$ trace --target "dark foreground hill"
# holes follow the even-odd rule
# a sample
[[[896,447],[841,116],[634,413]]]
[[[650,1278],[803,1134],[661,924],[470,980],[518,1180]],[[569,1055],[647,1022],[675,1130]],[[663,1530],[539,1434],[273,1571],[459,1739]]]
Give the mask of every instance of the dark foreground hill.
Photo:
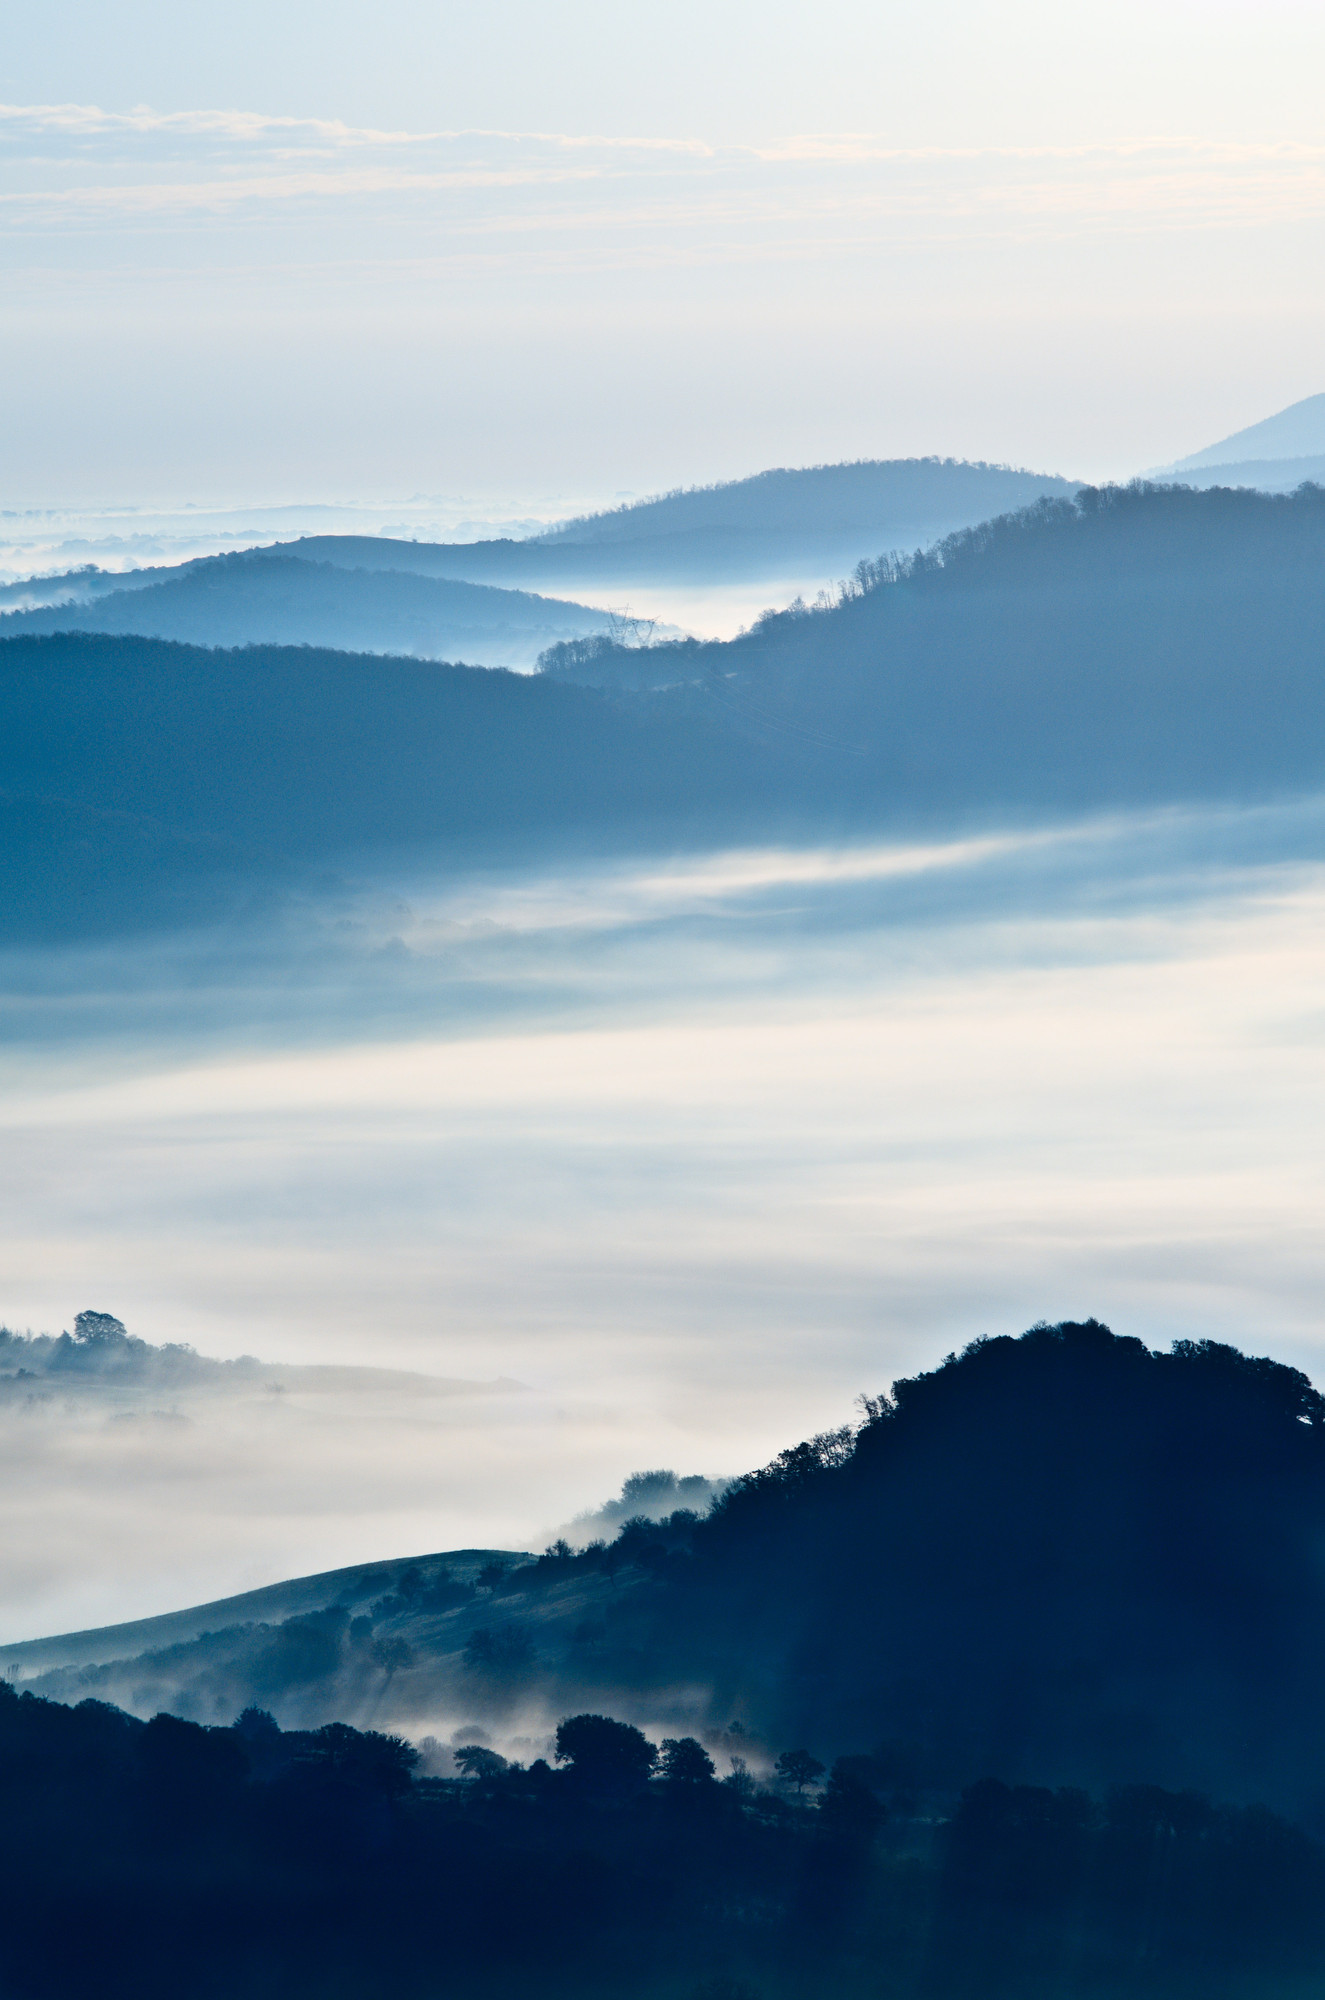
[[[755,1757],[800,1742],[822,1757],[870,1749],[896,1785],[942,1796],[981,1772],[1052,1785],[1157,1784],[1270,1804],[1325,1832],[1325,1724],[1316,1695],[1325,1627],[1325,1402],[1296,1371],[1216,1345],[1184,1343],[1163,1355],[1088,1321],[981,1343],[871,1405],[863,1426],[811,1440],[734,1485],[708,1515],[632,1522],[610,1543],[451,1577],[444,1561],[400,1566],[372,1604],[335,1598],[283,1626],[234,1623],[192,1643],[146,1652],[105,1633],[98,1664],[84,1646],[33,1684],[44,1693],[171,1707],[205,1721],[257,1699],[293,1722],[390,1716],[406,1727],[479,1720],[498,1735],[543,1726],[571,1708],[592,1707],[701,1736],[715,1752]],[[43,1641],[42,1660],[60,1659],[58,1641]]]
[[[721,832],[762,807],[761,774],[716,717],[624,707],[591,690],[558,686],[543,677],[304,648],[248,648],[221,653],[141,638],[62,634],[0,642],[0,925],[8,936],[60,937],[205,918],[350,857],[430,844],[453,858],[483,859],[674,839],[685,830]]]
[[[997,1996],[1310,1994],[1325,1971],[1325,1851],[1277,1817],[1147,1787],[1120,1788],[1103,1803],[1083,1793],[976,1781],[940,1819],[882,1795],[871,1758],[840,1758],[828,1774],[806,1752],[787,1753],[780,1782],[761,1788],[739,1769],[722,1781],[695,1738],[650,1739],[611,1718],[585,1713],[564,1718],[546,1757],[521,1768],[478,1746],[462,1751],[463,1779],[419,1780],[417,1754],[398,1737],[336,1725],[285,1733],[256,1708],[228,1727],[205,1728],[162,1714],[145,1724],[89,1699],[69,1709],[0,1687],[0,1796],[12,1834],[0,1883],[0,1980],[7,1995],[146,2000],[277,1994],[300,2000],[546,1995],[552,2000],[824,2000],[830,1995],[956,2000]]]
[[[1325,1630],[1325,1402],[1298,1372],[1206,1342],[1156,1354],[1089,1321],[983,1342],[868,1405],[860,1427],[807,1441],[738,1483],[707,1517],[630,1524],[612,1544],[463,1575],[414,1564],[358,1618],[290,1619],[263,1642],[308,1684],[321,1657],[329,1695],[352,1647],[394,1686],[432,1674],[432,1715],[446,1714],[445,1646],[469,1633],[449,1672],[471,1721],[439,1778],[398,1735],[333,1723],[284,1730],[256,1704],[235,1720],[138,1719],[106,1704],[95,1672],[83,1669],[70,1707],[0,1685],[0,1801],[13,1834],[0,1875],[0,1982],[13,1994],[617,1995],[619,2000],[816,2000],[831,1993],[940,2000],[1315,1993],[1325,1975],[1325,1853],[1309,1831],[1325,1819],[1318,1667]],[[540,1749],[510,1763],[482,1741],[504,1722]]]

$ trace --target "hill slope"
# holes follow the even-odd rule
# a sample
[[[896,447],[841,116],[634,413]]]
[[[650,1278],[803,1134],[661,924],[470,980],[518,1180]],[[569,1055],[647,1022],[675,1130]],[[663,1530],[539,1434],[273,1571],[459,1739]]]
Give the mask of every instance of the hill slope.
[[[1273,415],[1225,437],[1163,469],[1168,473],[1180,473],[1218,466],[1229,466],[1248,461],[1272,461],[1325,455],[1325,392],[1300,400]]]
[[[865,1424],[803,1443],[737,1484],[702,1523],[692,1515],[629,1524],[612,1544],[515,1565],[505,1575],[452,1579],[447,1599],[409,1566],[357,1624],[332,1598],[279,1636],[242,1628],[115,1665],[44,1674],[35,1687],[63,1699],[79,1689],[134,1706],[146,1701],[206,1718],[256,1698],[297,1722],[386,1714],[414,1729],[481,1719],[498,1731],[592,1708],[700,1735],[715,1752],[759,1756],[797,1740],[826,1755],[871,1748],[894,1784],[945,1793],[982,1771],[1030,1782],[1098,1786],[1149,1782],[1263,1801],[1325,1827],[1325,1731],[1316,1690],[1325,1630],[1325,1400],[1296,1371],[1210,1343],[1181,1343],[1165,1356],[1088,1321],[980,1343],[869,1405]],[[101,1659],[113,1661],[119,1641],[106,1634]]]
[[[473,860],[811,837],[820,840],[1195,801],[1241,802],[1318,791],[1325,783],[1325,496],[1136,487],[1093,492],[995,520],[910,561],[866,564],[839,600],[768,617],[731,643],[622,648],[598,637],[550,649],[536,677],[302,648],[209,652],[146,639],[70,635],[0,641],[0,909],[11,936],[206,914],[235,890],[409,846]]]
[[[376,543],[369,538],[308,537],[288,547],[321,561],[390,564],[428,574],[544,590],[597,590],[631,586],[768,582],[795,575],[838,576],[883,550],[923,546],[957,529],[1046,497],[1069,497],[1077,483],[1049,475],[951,460],[912,459],[768,471],[747,479],[671,493],[568,522],[528,540],[451,545]]]
[[[874,800],[921,812],[1116,805],[1199,797],[1248,798],[1317,787],[1325,778],[1325,491],[1279,496],[1141,486],[1084,492],[1077,502],[1049,502],[969,531],[910,561],[864,565],[838,602],[771,615],[730,643],[666,645],[642,652],[591,640],[551,650],[542,664],[551,675],[602,686],[689,683],[753,744],[795,746],[804,769],[837,761],[839,797],[866,812]]]
[[[480,584],[426,577],[415,572],[310,561],[274,549],[202,558],[173,571],[143,573],[118,579],[74,574],[26,588],[26,596],[45,596],[49,603],[0,613],[0,636],[73,630],[141,635],[212,646],[295,643],[438,659],[466,659],[484,665],[531,666],[542,649],[558,640],[609,629],[608,615],[588,607]],[[20,587],[10,587],[11,599],[25,594]]]
[[[646,842],[661,829],[730,825],[752,795],[748,761],[712,720],[672,712],[644,717],[622,711],[596,692],[511,673],[303,648],[260,648],[216,652],[142,638],[66,634],[0,641],[0,935],[53,937],[207,918],[305,870],[372,851],[432,842],[453,856],[546,850],[548,843]]]

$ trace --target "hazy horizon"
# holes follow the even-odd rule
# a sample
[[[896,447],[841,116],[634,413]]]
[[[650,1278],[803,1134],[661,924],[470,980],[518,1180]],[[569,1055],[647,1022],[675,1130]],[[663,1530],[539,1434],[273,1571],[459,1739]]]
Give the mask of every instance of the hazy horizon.
[[[1033,0],[831,5],[810,18],[797,6],[673,10],[665,22],[580,0],[473,8],[385,0],[364,38],[354,4],[193,12],[185,34],[157,0],[55,0],[10,31],[0,129],[7,263],[6,487],[26,506],[166,498],[305,503],[366,493],[651,491],[784,465],[941,452],[1102,479],[1179,458],[1319,389],[1320,303],[1314,277],[1323,165],[1311,78],[1325,49],[1316,11],[1298,4],[1117,6],[1098,21]]]

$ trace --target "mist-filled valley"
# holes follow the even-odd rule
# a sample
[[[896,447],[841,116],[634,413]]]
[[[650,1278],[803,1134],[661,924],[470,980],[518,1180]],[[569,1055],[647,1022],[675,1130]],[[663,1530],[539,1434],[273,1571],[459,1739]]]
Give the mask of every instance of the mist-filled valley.
[[[931,1995],[1223,1991],[1319,1976],[1325,1828],[1312,1664],[1318,1652],[1321,980],[1325,906],[1325,497],[1140,484],[1051,491],[911,554],[861,550],[845,579],[719,640],[669,636],[658,620],[393,565],[453,560],[428,544],[300,544],[75,586],[0,628],[4,1202],[0,1497],[14,1530],[0,1559],[0,1786],[32,1835],[0,1959],[17,1991],[59,1994],[104,1956],[35,1945],[39,1882],[67,1813],[119,1842],[124,1867],[70,1866],[139,1990],[244,1991],[250,1965],[288,1991],[437,1992],[431,1927],[481,1913],[447,1961],[447,1991],[487,1996],[527,1984],[535,1935],[558,1939],[551,1992]],[[380,644],[417,586],[526,609],[524,672]],[[628,545],[637,515],[662,546],[720,487],[477,550]],[[165,1841],[187,1924],[147,1951],[137,1883],[159,1881]],[[271,579],[284,616],[329,620],[264,635],[249,578]],[[442,1873],[455,1897],[421,1920],[420,1883]],[[754,482],[774,541],[787,490]],[[167,600],[198,624],[153,624]]]
[[[736,641],[625,645],[603,632],[551,645],[534,677],[304,648],[187,649],[147,638],[65,632],[0,641],[0,702],[5,724],[5,926],[17,939],[180,923],[307,880],[309,872],[434,853],[434,865],[526,862],[553,849],[568,857],[1033,824],[1053,815],[1209,802],[1251,803],[1309,793],[1321,782],[1321,713],[1315,673],[1325,620],[1320,564],[1325,502],[1313,486],[1288,496],[1136,486],[1051,501],[958,535],[925,556],[864,562],[836,594],[765,617]]]

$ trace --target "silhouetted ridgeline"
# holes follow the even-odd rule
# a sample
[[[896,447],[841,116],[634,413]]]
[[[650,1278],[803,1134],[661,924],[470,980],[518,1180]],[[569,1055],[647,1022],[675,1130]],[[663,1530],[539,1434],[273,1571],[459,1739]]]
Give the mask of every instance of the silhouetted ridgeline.
[[[218,653],[138,639],[69,635],[0,642],[0,917],[10,934],[59,934],[205,916],[305,869],[410,846],[472,861],[807,837],[821,840],[1196,800],[1245,801],[1320,790],[1325,772],[1325,489],[1283,495],[1141,487],[1093,492],[993,521],[910,560],[867,563],[837,601],[769,616],[736,642],[623,649],[593,637],[553,649],[535,678],[389,658],[266,646]]]
[[[759,1788],[738,1768],[722,1781],[694,1738],[652,1742],[631,1726],[588,1712],[562,1720],[554,1755],[521,1768],[480,1747],[459,1752],[462,1780],[419,1779],[417,1753],[399,1738],[338,1725],[287,1734],[254,1708],[229,1727],[205,1728],[162,1714],[145,1724],[90,1699],[68,1709],[0,1686],[0,1804],[7,1833],[0,1887],[0,1983],[14,1996],[282,1996],[613,1995],[619,2000],[734,2000],[754,1995],[1041,1996],[1088,1993],[1239,1995],[1254,1983],[1317,1982],[1325,1971],[1325,1852],[1282,1820],[1148,1787],[1117,1790],[1106,1800],[984,1781],[968,1788],[945,1823],[918,1818],[872,1757],[842,1757],[828,1772],[804,1751],[783,1754],[777,1783]]]
[[[927,554],[863,564],[835,600],[765,615],[748,634],[725,644],[672,643],[640,653],[595,637],[551,648],[543,667],[560,678],[604,686],[689,686],[766,755],[776,745],[807,773],[834,770],[840,797],[880,812],[1117,805],[1192,798],[1248,799],[1319,786],[1325,773],[1325,489],[1308,487],[1290,496],[1135,485],[1049,502],[956,535]]]
[[[116,575],[76,573],[38,585],[11,586],[7,595],[51,600],[35,608],[0,609],[0,637],[76,630],[160,637],[210,646],[293,643],[510,666],[531,666],[540,649],[573,635],[607,631],[611,621],[602,611],[529,593],[419,575],[406,564],[396,570],[308,561],[277,547],[194,560],[175,568]]]
[[[74,1707],[0,1684],[0,1988],[15,1995],[217,1993],[399,1995],[607,1994],[654,2000],[837,1993],[959,2000],[980,1996],[1306,1994],[1325,1976],[1325,1738],[1318,1687],[1325,1628],[1325,1401],[1298,1371],[1212,1343],[1181,1343],[1162,1355],[1088,1320],[982,1342],[866,1405],[862,1424],[808,1441],[732,1485],[707,1514],[628,1523],[612,1543],[450,1566],[429,1560],[356,1578],[364,1609],[334,1605],[246,1634],[253,1679],[278,1702],[352,1689],[351,1670],[381,1711],[483,1716],[419,1756],[399,1736],[337,1722],[287,1730],[252,1702],[234,1726],[127,1714],[103,1701],[96,1668],[78,1672]],[[141,1689],[173,1666],[214,1710],[224,1696],[202,1682],[209,1637],[119,1666]],[[548,1752],[510,1763],[482,1741],[505,1721]],[[647,1735],[626,1716],[683,1715]]]
[[[600,1709],[756,1759],[798,1742],[823,1760],[868,1748],[897,1785],[939,1800],[984,1772],[1052,1787],[1153,1784],[1270,1806],[1325,1834],[1325,1721],[1317,1691],[1325,1646],[1325,1403],[1298,1372],[1218,1345],[1184,1343],[1164,1355],[1088,1321],[984,1342],[870,1405],[865,1423],[805,1443],[731,1486],[707,1514],[631,1521],[611,1541],[455,1571],[442,1558],[400,1566],[396,1584],[365,1580],[283,1625],[233,1622],[153,1652],[103,1633],[99,1649],[49,1640],[12,1650],[36,1691],[66,1700],[89,1694],[146,1712],[159,1705],[211,1722],[257,1700],[289,1724],[390,1719],[409,1730],[475,1721],[506,1741],[578,1708]]]

